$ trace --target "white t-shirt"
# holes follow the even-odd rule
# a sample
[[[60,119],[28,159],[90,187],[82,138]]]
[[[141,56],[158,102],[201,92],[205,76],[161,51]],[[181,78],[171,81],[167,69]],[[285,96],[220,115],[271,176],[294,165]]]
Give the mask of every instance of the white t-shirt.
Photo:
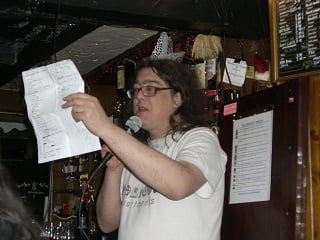
[[[123,172],[121,182],[121,198],[122,202],[121,219],[119,230],[119,240],[219,240],[223,208],[224,190],[224,181],[225,165],[227,160],[227,156],[220,146],[217,136],[208,128],[199,127],[188,131],[184,135],[175,134],[175,140],[173,140],[171,135],[166,137],[149,141],[149,146],[170,157],[177,161],[182,160],[190,162],[197,166],[203,173],[207,181],[197,192],[181,200],[176,201],[170,200],[143,183],[139,180],[126,169]]]

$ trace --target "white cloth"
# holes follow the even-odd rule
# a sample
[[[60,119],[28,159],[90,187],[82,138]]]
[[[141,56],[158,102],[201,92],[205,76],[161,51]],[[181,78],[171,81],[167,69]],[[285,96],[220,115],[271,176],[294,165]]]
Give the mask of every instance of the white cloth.
[[[223,208],[224,190],[224,181],[225,165],[228,158],[220,146],[217,136],[209,128],[199,127],[188,131],[183,136],[179,135],[179,141],[173,140],[171,136],[150,141],[149,145],[153,148],[174,159],[177,161],[182,160],[190,162],[197,166],[208,180],[197,192],[181,200],[177,201],[170,200],[143,183],[139,180],[125,168],[121,180],[122,185],[121,194],[122,201],[121,220],[119,230],[119,240],[219,240]]]

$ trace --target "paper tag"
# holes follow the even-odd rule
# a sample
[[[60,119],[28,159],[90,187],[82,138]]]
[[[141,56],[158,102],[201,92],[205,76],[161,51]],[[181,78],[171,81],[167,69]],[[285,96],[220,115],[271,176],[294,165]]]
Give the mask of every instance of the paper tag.
[[[224,106],[223,116],[232,115],[230,114],[235,114],[237,111],[237,102],[233,102],[233,103],[228,104]]]
[[[247,69],[247,65],[246,61],[240,61],[239,63],[234,60],[236,59],[230,58],[226,58],[226,67],[224,71],[223,82],[226,83],[230,84],[231,81],[232,86],[233,85],[241,87],[244,83]],[[226,73],[226,71],[227,69],[229,74]],[[228,74],[230,78],[230,80],[229,82]]]

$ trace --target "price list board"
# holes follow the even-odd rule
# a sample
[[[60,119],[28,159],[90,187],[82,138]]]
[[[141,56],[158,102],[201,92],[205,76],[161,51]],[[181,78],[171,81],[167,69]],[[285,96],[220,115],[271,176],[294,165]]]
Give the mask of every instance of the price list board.
[[[269,10],[271,39],[273,76],[273,80],[284,79],[320,73],[320,0],[269,0]]]

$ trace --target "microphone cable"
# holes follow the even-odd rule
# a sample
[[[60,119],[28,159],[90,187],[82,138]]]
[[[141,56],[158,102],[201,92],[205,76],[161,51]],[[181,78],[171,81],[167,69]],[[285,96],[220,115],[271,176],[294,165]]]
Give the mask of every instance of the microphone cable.
[[[82,206],[81,202],[84,198],[87,188],[91,185],[89,184],[97,173],[102,167],[106,165],[106,163],[113,157],[113,153],[109,152],[105,154],[105,155],[92,171],[85,187],[82,188],[82,190],[79,207],[77,216],[79,221],[80,221],[81,215]],[[131,135],[138,132],[140,129],[142,125],[141,119],[136,116],[132,116],[126,121],[125,125],[127,132]],[[84,236],[86,240],[90,240],[84,228],[79,224],[78,225],[80,235]]]

